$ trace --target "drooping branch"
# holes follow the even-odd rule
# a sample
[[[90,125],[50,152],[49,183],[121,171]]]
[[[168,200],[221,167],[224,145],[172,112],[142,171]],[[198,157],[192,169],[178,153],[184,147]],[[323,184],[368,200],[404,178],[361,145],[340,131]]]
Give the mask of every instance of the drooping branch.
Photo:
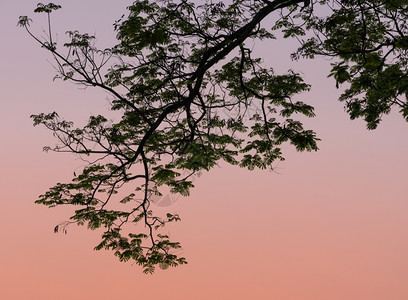
[[[143,266],[146,272],[153,272],[155,264],[163,268],[186,263],[185,259],[171,253],[181,245],[170,241],[160,230],[166,223],[180,220],[178,215],[169,213],[164,216],[155,216],[150,208],[152,196],[160,196],[160,186],[168,186],[172,192],[188,196],[194,174],[203,170],[208,171],[221,160],[250,169],[270,167],[275,160],[283,159],[280,146],[284,141],[293,144],[297,150],[317,150],[317,138],[313,131],[305,130],[300,122],[290,118],[295,114],[314,116],[312,107],[298,101],[292,101],[292,97],[310,89],[300,76],[293,71],[277,76],[273,70],[259,67],[260,60],[252,57],[245,45],[246,40],[273,37],[260,23],[271,14],[289,6],[292,13],[304,1],[267,1],[245,0],[235,1],[230,5],[210,2],[197,6],[193,2],[164,0],[160,1],[136,1],[130,8],[129,17],[114,24],[118,34],[118,44],[110,49],[98,50],[94,45],[94,36],[69,31],[70,42],[64,44],[66,55],[52,40],[50,13],[59,7],[53,6],[40,6],[40,11],[48,14],[49,40],[40,40],[30,31],[28,18],[21,18],[20,23],[35,40],[53,55],[58,74],[62,79],[86,86],[96,87],[108,92],[113,97],[111,109],[121,112],[120,121],[109,121],[105,116],[92,116],[83,128],[75,128],[72,122],[61,120],[56,113],[33,115],[34,125],[43,125],[54,133],[61,145],[45,148],[58,152],[71,152],[87,160],[89,164],[69,183],[59,183],[39,198],[38,203],[50,206],[65,205],[79,206],[68,223],[87,224],[89,229],[105,228],[101,242],[95,249],[112,249],[122,262],[131,259]],[[139,226],[140,233],[133,235],[131,225]],[[243,123],[250,106],[256,107]]]

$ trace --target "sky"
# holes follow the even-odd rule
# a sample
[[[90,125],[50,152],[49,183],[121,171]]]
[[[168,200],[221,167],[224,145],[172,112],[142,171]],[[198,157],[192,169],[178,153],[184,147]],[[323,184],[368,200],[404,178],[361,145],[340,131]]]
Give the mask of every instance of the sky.
[[[395,112],[385,117],[377,130],[369,132],[362,121],[350,121],[337,99],[339,93],[332,80],[326,78],[330,62],[322,60],[293,63],[286,59],[290,51],[279,43],[264,44],[259,51],[266,63],[284,71],[290,67],[302,70],[313,91],[301,96],[304,101],[316,107],[317,116],[305,123],[321,137],[318,153],[299,153],[285,146],[286,161],[276,164],[275,171],[250,171],[222,164],[197,178],[190,197],[177,199],[173,205],[154,209],[180,214],[182,221],[168,228],[171,237],[183,244],[179,254],[186,257],[190,264],[149,275],[144,275],[136,264],[119,262],[109,251],[93,251],[101,233],[74,226],[65,234],[53,234],[53,227],[70,217],[71,208],[48,208],[33,204],[38,196],[56,183],[70,180],[74,170],[82,164],[75,156],[42,152],[42,147],[56,143],[51,134],[41,127],[33,127],[29,116],[34,113],[57,111],[66,118],[82,120],[90,115],[105,111],[109,105],[105,94],[53,79],[55,74],[46,51],[38,47],[16,23],[20,15],[32,15],[34,20],[33,29],[40,33],[45,20],[32,13],[37,1],[23,0],[0,0],[0,14],[2,45],[0,49],[1,79],[0,157],[1,161],[0,184],[2,195],[0,202],[0,299],[16,300],[87,299],[137,298],[164,299],[200,299],[359,300],[408,299],[408,257],[408,200],[406,196],[406,167],[408,163],[408,124]],[[55,33],[61,37],[66,30],[76,29],[96,35],[100,46],[106,47],[114,43],[113,22],[121,16],[131,1],[80,0],[61,0],[62,10],[54,14]]]

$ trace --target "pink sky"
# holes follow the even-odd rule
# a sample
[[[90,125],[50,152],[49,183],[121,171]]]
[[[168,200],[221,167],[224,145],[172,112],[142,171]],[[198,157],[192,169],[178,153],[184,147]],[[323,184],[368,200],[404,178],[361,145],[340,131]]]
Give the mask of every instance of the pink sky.
[[[85,91],[67,82],[52,81],[54,73],[47,56],[16,24],[19,15],[29,14],[35,17],[34,29],[41,30],[41,16],[31,14],[37,2],[4,0],[0,5],[0,14],[2,45],[0,52],[2,97],[0,125],[2,169],[0,175],[2,195],[0,202],[0,299],[15,300],[37,299],[46,300],[135,298],[164,299],[198,299],[361,300],[408,299],[408,217],[408,201],[406,196],[408,155],[408,125],[397,112],[387,116],[376,131],[367,131],[362,121],[349,121],[342,104],[335,101],[338,94],[333,81],[326,78],[329,61],[310,61],[299,64],[314,89],[302,98],[316,107],[317,117],[307,122],[308,126],[316,130],[322,140],[318,153],[297,153],[291,149],[286,150],[286,161],[276,165],[276,173],[265,171],[251,171],[223,165],[195,180],[196,187],[189,198],[182,198],[166,210],[180,214],[183,220],[168,229],[172,237],[183,244],[181,252],[189,261],[188,265],[164,271],[159,270],[152,276],[143,274],[138,266],[119,262],[110,252],[92,250],[98,240],[98,232],[92,232],[80,227],[71,227],[67,235],[53,234],[53,227],[70,216],[72,209],[50,209],[34,204],[35,198],[57,182],[71,179],[73,169],[81,164],[74,156],[41,152],[42,146],[54,144],[53,136],[44,129],[32,127],[29,114],[56,110],[69,119],[81,119],[92,113],[103,112],[107,107],[106,95],[90,89]],[[61,40],[65,30],[78,29],[97,35],[99,44],[107,47],[113,40],[112,22],[123,14],[131,1],[64,0],[59,2],[64,8],[53,19]],[[278,69],[288,69],[275,54],[283,55],[287,50],[272,43],[261,48],[268,64],[280,63]]]

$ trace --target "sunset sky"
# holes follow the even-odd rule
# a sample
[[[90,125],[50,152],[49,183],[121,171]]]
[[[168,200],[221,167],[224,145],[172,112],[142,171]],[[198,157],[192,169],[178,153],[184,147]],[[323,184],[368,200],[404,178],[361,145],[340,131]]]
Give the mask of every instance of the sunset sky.
[[[305,74],[306,81],[312,84],[312,91],[299,97],[315,107],[317,116],[305,123],[321,137],[318,153],[298,153],[290,147],[284,146],[286,161],[275,164],[275,171],[250,171],[223,164],[197,178],[190,197],[178,199],[173,206],[153,209],[180,214],[182,221],[168,227],[170,236],[184,247],[179,252],[190,264],[149,275],[143,274],[141,268],[131,263],[121,263],[108,251],[92,251],[99,239],[100,231],[92,232],[83,227],[71,226],[67,234],[53,234],[54,226],[70,217],[73,211],[70,207],[50,209],[33,203],[38,196],[56,183],[71,180],[74,170],[82,164],[74,155],[42,152],[42,146],[55,144],[52,134],[42,127],[32,127],[31,114],[56,111],[67,119],[82,120],[109,108],[106,94],[90,88],[85,90],[73,84],[53,79],[55,74],[50,56],[16,25],[20,15],[29,15],[34,19],[33,30],[40,34],[45,24],[45,16],[32,13],[38,1],[24,0],[0,0],[1,39],[0,60],[1,109],[0,128],[1,186],[0,215],[0,299],[11,300],[154,299],[207,300],[211,299],[342,300],[408,300],[408,205],[406,168],[408,164],[408,125],[396,111],[385,117],[377,130],[369,132],[361,120],[351,122],[337,98],[340,93],[332,79],[327,78],[330,61],[321,60],[292,63],[288,57],[291,50],[279,41],[264,43],[256,52],[265,58],[265,64],[282,71],[292,68]],[[103,48],[114,44],[113,22],[123,14],[132,1],[82,0],[63,0],[58,2],[64,8],[54,14],[54,31],[61,41],[65,31],[75,29],[97,35],[97,45]]]

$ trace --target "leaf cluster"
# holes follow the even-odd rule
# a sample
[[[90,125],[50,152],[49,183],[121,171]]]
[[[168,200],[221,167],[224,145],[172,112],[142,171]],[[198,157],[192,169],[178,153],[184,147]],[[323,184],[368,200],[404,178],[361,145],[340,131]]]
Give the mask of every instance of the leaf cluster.
[[[388,114],[393,106],[398,108],[404,118],[408,121],[407,114],[408,105],[407,101],[408,89],[407,73],[408,51],[408,2],[399,0],[376,0],[372,1],[319,1],[330,8],[330,14],[325,16],[318,16],[310,12],[305,12],[297,15],[297,20],[301,20],[305,28],[313,32],[308,39],[301,39],[300,36],[305,34],[294,33],[301,41],[302,45],[293,57],[303,56],[311,58],[317,55],[336,58],[329,76],[334,77],[337,86],[346,85],[345,89],[339,100],[345,102],[346,109],[352,119],[361,117],[366,121],[368,129],[375,129],[381,121],[383,115]],[[300,21],[285,24],[290,32],[294,32]]]

